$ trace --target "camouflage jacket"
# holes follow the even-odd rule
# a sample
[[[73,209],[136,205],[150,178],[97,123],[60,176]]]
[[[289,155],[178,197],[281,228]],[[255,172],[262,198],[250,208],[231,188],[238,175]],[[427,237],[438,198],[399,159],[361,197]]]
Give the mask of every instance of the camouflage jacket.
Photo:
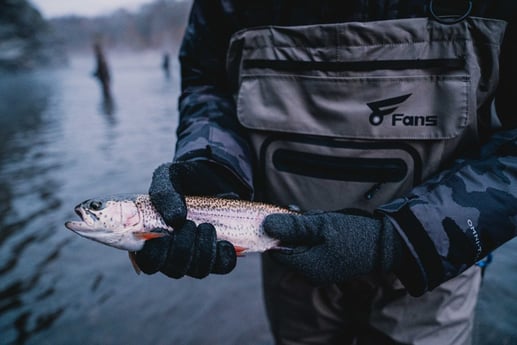
[[[478,152],[468,152],[434,178],[414,187],[409,194],[380,207],[380,211],[386,214],[396,223],[411,252],[413,260],[399,276],[412,295],[419,295],[457,275],[493,250],[517,235],[517,116],[514,112],[512,100],[517,99],[517,89],[512,84],[517,78],[517,53],[515,44],[517,36],[517,3],[510,1],[481,0],[475,2],[471,15],[505,20],[508,24],[501,52],[499,85],[495,96],[496,124],[486,119],[480,119],[481,144]],[[429,16],[425,0],[401,1],[369,1],[359,0],[343,2],[332,0],[313,1],[213,0],[199,0],[194,3],[180,52],[182,87],[179,105],[180,119],[175,161],[209,159],[227,167],[250,189],[250,198],[253,193],[253,169],[255,162],[249,146],[246,130],[237,122],[231,86],[225,73],[226,53],[231,35],[240,29],[266,25],[304,25],[320,23],[378,20]]]

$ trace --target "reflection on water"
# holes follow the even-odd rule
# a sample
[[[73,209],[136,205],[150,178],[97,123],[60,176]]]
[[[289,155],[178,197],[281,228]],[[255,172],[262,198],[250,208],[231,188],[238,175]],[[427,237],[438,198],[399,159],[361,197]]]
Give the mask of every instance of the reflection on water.
[[[115,101],[111,93],[107,95],[103,94],[102,99],[100,106],[100,113],[104,114],[109,125],[115,125],[116,123],[115,111],[116,111]]]
[[[260,285],[259,257],[251,255],[240,260],[236,270],[227,276],[211,276],[203,280],[188,279],[172,280],[159,275],[135,276],[125,253],[81,238],[64,228],[63,222],[75,218],[73,206],[87,198],[113,193],[146,191],[154,168],[172,157],[176,119],[177,80],[165,78],[161,66],[162,54],[158,53],[139,56],[110,56],[113,78],[111,98],[104,97],[91,73],[91,57],[75,58],[68,69],[32,73],[0,76],[0,344],[69,344],[71,339],[81,339],[83,344],[272,344],[264,314]],[[480,306],[482,313],[478,326],[479,344],[489,344],[488,339],[503,339],[508,344],[517,344],[515,273],[517,258],[515,241],[506,246],[501,254],[496,253],[495,262],[488,270]],[[492,317],[494,310],[505,314],[505,318]],[[177,70],[176,61],[171,61],[171,71]]]

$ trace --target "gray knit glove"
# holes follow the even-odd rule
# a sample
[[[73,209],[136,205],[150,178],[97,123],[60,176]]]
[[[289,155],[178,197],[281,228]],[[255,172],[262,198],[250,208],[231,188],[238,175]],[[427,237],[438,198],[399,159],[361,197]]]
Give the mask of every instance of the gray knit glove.
[[[263,223],[265,231],[271,236],[280,240],[282,246],[293,247],[293,251],[285,251],[271,252],[273,258],[305,276],[315,285],[327,285],[343,282],[359,276],[375,272],[386,272],[394,270],[399,263],[403,250],[403,242],[390,221],[386,218],[375,218],[371,216],[350,214],[334,212],[321,212],[302,215],[274,214],[267,217]]]

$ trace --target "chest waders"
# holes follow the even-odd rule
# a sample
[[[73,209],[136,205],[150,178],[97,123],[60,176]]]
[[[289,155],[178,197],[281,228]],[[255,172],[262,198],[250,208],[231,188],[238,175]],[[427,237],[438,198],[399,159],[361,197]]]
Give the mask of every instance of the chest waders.
[[[490,124],[493,95],[498,82],[498,58],[506,22],[475,18],[448,25],[424,18],[373,22],[329,24],[293,27],[260,27],[237,32],[232,38],[228,54],[228,69],[234,83],[238,117],[241,124],[248,129],[257,160],[256,189],[259,198],[282,205],[295,204],[304,209],[336,210],[346,208],[357,208],[369,211],[408,192],[414,187],[449,165],[454,159],[479,152],[479,128]],[[273,264],[266,258],[264,262],[264,283],[267,308],[273,331],[279,343],[290,339],[301,344],[342,342],[352,338],[357,322],[363,322],[402,343],[435,344],[468,344],[479,283],[479,271],[475,267],[419,298],[409,297],[395,278],[387,287],[388,276],[323,288],[312,287],[301,277]]]

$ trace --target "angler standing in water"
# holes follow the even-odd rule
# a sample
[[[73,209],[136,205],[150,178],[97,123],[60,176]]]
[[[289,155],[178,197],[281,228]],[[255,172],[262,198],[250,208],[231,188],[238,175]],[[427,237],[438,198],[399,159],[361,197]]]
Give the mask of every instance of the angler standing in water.
[[[156,168],[149,192],[151,201],[174,231],[172,236],[148,240],[136,255],[136,263],[146,274],[161,272],[174,279],[187,275],[201,279],[212,272],[227,273],[234,269],[236,253],[231,242],[216,239],[214,226],[205,223],[195,227],[188,221],[184,195],[230,195],[283,205],[296,204],[308,212],[301,214],[274,214],[265,218],[264,231],[294,250],[290,252],[269,252],[263,255],[263,287],[268,316],[276,344],[470,344],[475,306],[482,276],[476,262],[517,235],[517,117],[513,100],[517,99],[516,36],[517,3],[509,0],[451,1],[275,1],[199,0],[194,3],[180,53],[182,88],[177,144],[174,161]]]
[[[170,77],[170,56],[168,52],[166,52],[163,54],[162,61],[162,68],[167,79],[171,78]]]
[[[100,39],[95,39],[93,46],[94,54],[95,56],[96,68],[93,74],[99,81],[101,85],[104,99],[111,99],[111,80],[110,73],[108,65],[102,46]]]

